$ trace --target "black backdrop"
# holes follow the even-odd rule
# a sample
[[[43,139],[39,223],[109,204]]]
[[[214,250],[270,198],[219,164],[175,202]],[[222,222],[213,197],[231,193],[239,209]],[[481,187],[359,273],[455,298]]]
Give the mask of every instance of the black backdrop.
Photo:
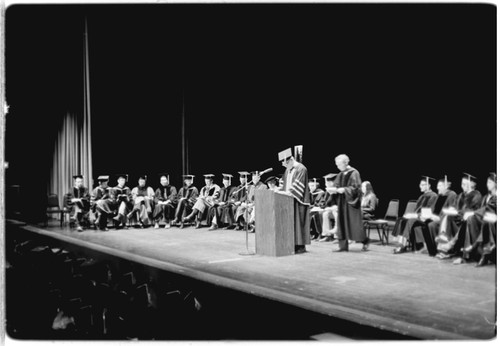
[[[277,152],[297,144],[304,145],[304,161],[311,177],[320,177],[329,172],[337,172],[333,158],[342,152],[350,155],[352,166],[360,169],[362,180],[370,180],[381,200],[381,213],[391,197],[406,200],[419,197],[418,180],[421,174],[440,177],[447,173],[458,193],[460,172],[469,172],[479,177],[479,190],[484,193],[486,173],[496,170],[496,8],[492,5],[445,4],[264,4],[122,5],[17,5],[8,8],[6,14],[6,88],[9,110],[6,135],[7,185],[20,184],[25,197],[30,196],[35,203],[24,212],[35,218],[41,214],[51,163],[53,142],[66,111],[83,112],[83,43],[84,17],[88,20],[94,174],[130,173],[133,186],[139,173],[153,176],[162,171],[171,172],[173,184],[179,185],[182,167],[180,130],[183,94],[189,142],[189,172],[196,175],[195,185],[201,186],[203,173],[229,173],[273,167],[276,174],[283,171],[277,159]]]

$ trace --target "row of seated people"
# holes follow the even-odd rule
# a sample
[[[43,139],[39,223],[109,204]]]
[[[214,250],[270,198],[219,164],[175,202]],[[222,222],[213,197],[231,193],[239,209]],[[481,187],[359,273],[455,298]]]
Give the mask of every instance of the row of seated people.
[[[496,261],[496,173],[490,173],[486,180],[487,193],[484,197],[476,190],[477,178],[469,174],[465,174],[461,181],[462,192],[458,195],[451,189],[451,184],[446,177],[437,182],[437,193],[432,190],[431,178],[424,176],[419,183],[419,187],[422,193],[417,200],[414,212],[406,214],[397,219],[392,233],[398,244],[394,250],[394,254],[401,254],[411,250],[421,253],[425,253],[440,259],[455,257],[454,264],[460,264],[472,260],[477,260],[477,266],[482,266],[488,263]],[[327,192],[332,186],[336,174],[327,174],[325,178],[325,191],[319,188],[316,179],[309,183],[313,204],[311,211],[311,238],[320,241],[334,241],[336,232],[337,216],[336,196]],[[361,205],[364,222],[374,219],[378,201],[370,181],[364,181],[361,186]]]
[[[453,264],[459,264],[471,261],[476,261],[478,266],[482,266],[488,263],[496,261],[496,226],[497,200],[496,196],[497,186],[496,173],[490,173],[486,180],[487,194],[483,196],[476,188],[477,184],[477,178],[466,173],[461,180],[461,187],[462,191],[458,196],[451,188],[451,183],[445,178],[438,181],[437,186],[438,194],[433,191],[428,177],[424,177],[419,184],[422,194],[417,200],[415,212],[405,215],[397,220],[392,235],[396,237],[399,243],[393,253],[402,254],[410,249],[419,252],[441,259],[456,257]]]
[[[205,174],[205,186],[199,190],[193,185],[194,175],[184,175],[184,185],[177,191],[176,187],[169,184],[169,174],[160,174],[160,186],[155,190],[147,185],[147,176],[139,176],[138,185],[132,189],[126,186],[128,175],[124,174],[117,175],[117,184],[114,188],[108,186],[109,176],[99,176],[97,180],[99,184],[91,193],[83,184],[83,178],[80,174],[74,176],[74,187],[65,196],[65,208],[69,209],[71,222],[80,232],[86,227],[94,226],[101,230],[107,230],[108,222],[111,218],[117,229],[126,227],[134,219],[142,227],[148,227],[154,224],[154,228],[159,228],[161,221],[165,223],[165,229],[174,226],[183,227],[194,222],[196,228],[200,228],[204,222],[212,230],[220,228],[243,230],[246,226],[253,233],[255,222],[255,190],[265,188],[278,189],[279,179],[271,176],[265,183],[261,182],[261,172],[239,172],[240,186],[231,186],[231,174],[222,174],[222,187],[215,183],[213,174]],[[247,180],[252,175],[251,183]]]

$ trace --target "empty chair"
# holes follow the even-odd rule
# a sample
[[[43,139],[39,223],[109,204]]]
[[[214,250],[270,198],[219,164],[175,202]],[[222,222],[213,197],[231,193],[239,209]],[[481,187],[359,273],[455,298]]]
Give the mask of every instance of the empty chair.
[[[390,230],[394,228],[397,219],[399,215],[399,199],[392,199],[389,203],[385,215],[383,219],[371,220],[365,221],[364,226],[368,236],[371,229],[373,227],[377,230],[381,243],[385,245],[389,243],[389,234]]]
[[[51,214],[59,214],[60,218],[60,225],[62,228],[65,217],[64,215],[69,212],[69,210],[65,208],[60,208],[58,196],[57,194],[49,194],[47,198],[46,216],[45,223],[45,227],[49,226],[48,225],[48,215]]]

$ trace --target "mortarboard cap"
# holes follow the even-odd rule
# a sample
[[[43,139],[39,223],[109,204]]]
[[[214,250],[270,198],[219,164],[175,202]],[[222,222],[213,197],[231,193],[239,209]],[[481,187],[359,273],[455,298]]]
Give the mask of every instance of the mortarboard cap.
[[[255,170],[257,171],[252,171],[251,174],[252,176],[259,175],[259,171]]]
[[[127,182],[128,180],[128,174],[118,174],[116,175],[117,179],[124,178]]]
[[[233,179],[233,175],[229,174],[222,173],[224,174],[222,174],[223,176],[223,180],[231,180],[232,177]]]
[[[322,177],[324,178],[324,179],[328,181],[329,180],[333,180],[336,176],[338,174],[332,173],[330,173]]]
[[[100,175],[99,177],[98,175],[97,181],[107,181],[109,180],[109,176],[107,175]]]
[[[429,180],[436,180],[433,178],[428,176],[424,176],[423,174],[422,178],[424,178],[427,184],[428,186],[429,184]]]
[[[83,179],[83,175],[79,174],[75,175],[73,175],[73,179],[75,179],[79,178]]]
[[[471,181],[475,182],[477,178],[474,176],[468,173],[464,172],[463,171],[464,177],[464,178],[468,179],[470,183]]]
[[[278,182],[278,178],[275,176],[272,176],[268,177],[265,181],[266,184],[272,181],[274,181],[276,183]]]
[[[244,177],[248,177],[246,176],[250,175],[250,173],[246,171],[241,171],[239,172],[238,172],[240,176]]]
[[[280,161],[284,161],[289,158],[292,157],[292,152],[291,148],[288,148],[278,153],[278,160]]]
[[[186,175],[183,175],[183,178],[185,179],[194,180],[192,179],[196,176],[192,175],[188,175],[190,174]]]
[[[309,182],[318,183],[318,179],[316,178],[313,178],[309,179]]]
[[[138,179],[140,179],[147,180],[147,175],[140,175]]]
[[[212,174],[204,174],[204,177],[209,179],[213,179],[214,175]]]

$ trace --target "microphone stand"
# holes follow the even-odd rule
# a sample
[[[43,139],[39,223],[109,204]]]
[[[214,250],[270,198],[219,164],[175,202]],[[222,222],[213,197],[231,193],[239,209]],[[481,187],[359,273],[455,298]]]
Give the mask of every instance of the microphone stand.
[[[248,184],[249,186],[248,181],[245,183],[246,197],[246,201],[247,205],[245,209],[246,222],[245,224],[246,244],[246,252],[242,252],[238,254],[244,256],[247,255],[255,255],[255,252],[250,252],[248,245],[248,225],[249,221],[248,208],[249,201]]]

